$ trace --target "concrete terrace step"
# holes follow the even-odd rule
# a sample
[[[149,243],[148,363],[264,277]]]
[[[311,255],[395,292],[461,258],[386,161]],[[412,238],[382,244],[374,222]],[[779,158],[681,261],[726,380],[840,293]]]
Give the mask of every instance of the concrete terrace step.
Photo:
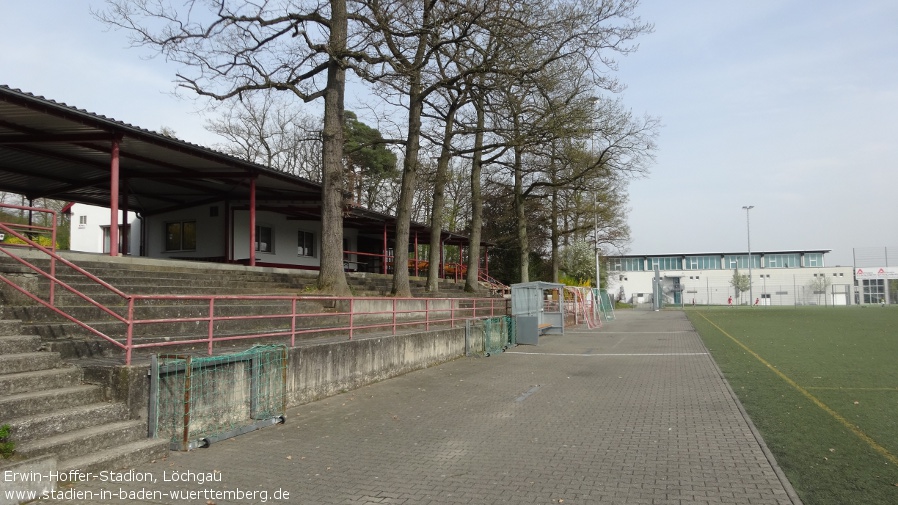
[[[60,472],[66,472],[72,470],[77,470],[96,474],[104,470],[108,471],[121,469],[133,466],[137,464],[165,458],[169,452],[169,441],[164,439],[143,439],[107,449],[97,451],[85,456],[60,461],[58,467]]]
[[[0,338],[0,355],[37,352],[41,346],[40,338],[35,335],[27,335],[3,334]],[[21,323],[17,327],[17,331],[21,331]]]
[[[6,395],[14,395],[24,393],[65,387],[80,383],[82,375],[81,368],[69,366],[42,370],[0,375],[0,390]]]
[[[11,435],[13,439],[23,443],[41,438],[46,438],[70,431],[77,430],[100,424],[127,420],[128,414],[126,406],[120,403],[97,402],[89,404],[59,409],[20,418],[4,418],[4,422],[11,425]]]
[[[212,284],[204,285],[200,282],[194,283],[183,280],[179,282],[145,284],[129,283],[118,283],[112,285],[117,289],[127,295],[143,294],[148,295],[154,294],[165,295],[186,295],[257,294],[261,295],[270,294],[295,295],[298,290],[290,288],[275,287],[262,283],[253,286]],[[70,287],[82,293],[89,295],[97,294],[102,295],[112,292],[105,288],[94,283],[69,283]],[[57,288],[57,295],[76,296],[64,288]]]
[[[138,300],[134,306],[134,317],[141,320],[154,319],[195,317],[209,317],[209,302],[201,300],[190,299],[188,300]],[[216,300],[214,304],[214,312],[217,317],[252,315],[268,315],[290,313],[292,305],[291,300],[261,299]],[[45,307],[29,306],[14,306],[7,309],[27,325],[39,322],[66,322],[68,319]],[[107,320],[112,321],[112,317],[96,306],[80,305],[57,306],[61,311],[82,321],[95,320]],[[319,301],[299,301],[296,307],[297,313],[307,313],[330,312],[334,309],[325,309]],[[107,307],[123,317],[127,312],[126,307]]]
[[[72,459],[88,453],[92,453],[100,449],[124,445],[128,443],[142,440],[147,438],[147,427],[145,421],[133,420],[102,424],[38,439],[17,446],[17,451],[27,457],[35,457],[53,453],[60,460]]]
[[[17,320],[13,319],[0,319],[0,335],[13,335],[17,334],[21,332],[21,322]],[[9,317],[9,314],[6,314],[6,309],[4,306],[4,317]]]
[[[21,393],[5,396],[0,396],[0,411],[10,418],[24,417],[55,410],[98,402],[102,400],[102,391],[100,387],[91,385],[78,385],[61,388]]]
[[[50,352],[28,352],[30,353],[6,354],[0,355],[0,374],[8,374],[48,369],[60,366],[60,355]]]
[[[265,332],[289,329],[291,325],[291,319],[289,315],[260,314],[244,314],[249,318],[217,320],[213,325],[213,331],[218,335]],[[132,338],[137,339],[153,337],[171,337],[180,339],[184,337],[203,338],[208,337],[209,325],[208,320],[177,320],[170,322],[135,324],[132,331]],[[23,326],[25,330],[40,336],[45,343],[72,338],[88,337],[103,339],[92,332],[73,322],[36,321]],[[127,324],[107,318],[106,320],[83,320],[85,324],[113,339],[122,340],[127,339]],[[348,324],[348,316],[338,316],[307,316],[297,317],[296,325],[297,329],[340,326]]]

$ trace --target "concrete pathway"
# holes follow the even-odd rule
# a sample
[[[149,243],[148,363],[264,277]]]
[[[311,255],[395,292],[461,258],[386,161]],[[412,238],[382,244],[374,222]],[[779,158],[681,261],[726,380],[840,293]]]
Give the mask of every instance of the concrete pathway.
[[[173,453],[165,460],[141,465],[130,478],[141,477],[152,482],[102,482],[99,477],[61,492],[93,493],[52,503],[173,503],[412,504],[786,504],[800,503],[747,418],[694,329],[681,312],[619,311],[616,319],[595,330],[569,329],[564,336],[542,336],[539,346],[519,346],[495,357],[462,359],[289,410],[286,424],[251,433],[191,453]],[[186,500],[170,492],[194,492]]]

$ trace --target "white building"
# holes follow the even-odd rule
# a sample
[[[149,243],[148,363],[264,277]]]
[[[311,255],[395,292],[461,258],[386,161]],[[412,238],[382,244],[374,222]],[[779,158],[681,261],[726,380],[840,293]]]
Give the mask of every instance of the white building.
[[[70,249],[74,251],[96,253],[110,253],[110,225],[111,217],[109,208],[75,203],[67,206],[64,210],[70,213]],[[136,214],[128,211],[127,227],[123,224],[119,224],[119,253],[139,251],[140,223]],[[122,248],[122,237],[127,236],[131,237],[126,248]]]
[[[744,304],[773,305],[843,305],[878,302],[877,294],[858,291],[852,267],[827,267],[824,256],[831,250],[798,250],[792,251],[752,251],[750,263],[747,252],[733,252],[651,255],[627,255],[607,257],[609,276],[607,290],[611,296],[628,303],[647,303],[651,301],[656,267],[660,278],[661,293],[663,304],[708,305]],[[733,285],[735,274],[748,276],[750,272],[750,287],[741,293]]]

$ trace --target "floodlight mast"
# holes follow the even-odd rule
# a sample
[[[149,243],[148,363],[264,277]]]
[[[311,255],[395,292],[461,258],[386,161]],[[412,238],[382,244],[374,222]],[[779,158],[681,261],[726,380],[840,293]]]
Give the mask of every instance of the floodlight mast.
[[[594,252],[595,260],[596,282],[596,294],[600,296],[601,285],[600,274],[600,260],[598,225],[597,194],[594,193],[594,231],[595,247]]]
[[[751,306],[753,302],[751,301],[755,298],[753,296],[752,281],[753,283],[752,274],[752,257],[751,253],[750,232],[750,224],[749,211],[755,207],[750,205],[748,206],[744,206],[742,207],[746,212],[747,233],[748,251],[749,277],[749,284],[750,292],[749,305]]]

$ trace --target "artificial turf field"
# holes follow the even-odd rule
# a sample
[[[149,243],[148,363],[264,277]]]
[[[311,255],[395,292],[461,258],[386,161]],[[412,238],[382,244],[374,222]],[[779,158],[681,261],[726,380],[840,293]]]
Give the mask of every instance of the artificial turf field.
[[[793,308],[777,307],[721,307],[686,309],[687,314],[796,491],[806,505],[833,504],[898,504],[898,308],[874,306]]]

